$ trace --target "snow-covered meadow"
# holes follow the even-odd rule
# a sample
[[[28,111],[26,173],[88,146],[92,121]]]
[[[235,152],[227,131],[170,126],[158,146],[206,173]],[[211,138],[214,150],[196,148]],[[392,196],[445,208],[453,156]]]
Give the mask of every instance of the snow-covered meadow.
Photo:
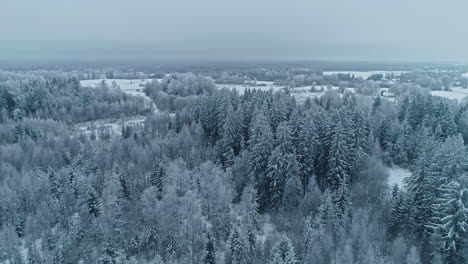
[[[152,79],[92,79],[88,80],[81,80],[80,82],[81,86],[92,87],[97,87],[103,82],[105,82],[107,86],[112,88],[114,81],[116,86],[120,87],[120,89],[126,93],[134,95],[140,95],[145,96],[143,90],[146,83],[153,81]]]
[[[236,90],[239,94],[243,94],[247,89],[255,89],[260,90],[267,91],[271,89],[275,91],[279,90],[284,88],[284,86],[278,86],[273,84],[273,82],[261,81],[257,81],[256,83],[252,84],[216,84],[216,88],[221,90],[222,89]]]
[[[394,167],[388,168],[389,177],[388,178],[388,184],[391,188],[392,187],[396,185],[401,189],[405,188],[404,187],[404,179],[411,176],[413,174],[407,169],[396,166]]]
[[[467,89],[460,87],[453,87],[452,86],[451,91],[431,91],[431,93],[433,96],[437,96],[444,97],[450,99],[454,99],[459,101],[457,102],[461,102],[464,98],[468,96],[468,89]]]
[[[399,75],[405,72],[406,71],[324,71],[323,74],[325,75],[344,74],[349,74],[352,76],[354,75],[356,78],[361,77],[365,80],[371,76],[375,74],[382,74],[385,76],[386,74],[390,74]]]

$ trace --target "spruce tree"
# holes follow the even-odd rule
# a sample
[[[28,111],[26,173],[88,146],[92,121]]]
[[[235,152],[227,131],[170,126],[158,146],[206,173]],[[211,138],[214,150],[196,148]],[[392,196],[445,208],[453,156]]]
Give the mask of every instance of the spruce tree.
[[[347,225],[346,223],[349,219],[351,215],[351,208],[350,191],[348,185],[348,179],[346,175],[342,180],[341,179],[339,185],[338,189],[334,192],[334,198],[333,196],[334,203],[336,207],[336,211],[338,218],[341,222],[343,226]]]
[[[214,264],[216,263],[215,248],[215,243],[213,235],[212,235],[209,230],[206,234],[206,241],[205,250],[204,263],[207,264]]]
[[[242,137],[241,124],[240,116],[238,111],[235,112],[233,107],[230,103],[227,109],[226,118],[222,130],[222,137],[219,144],[220,148],[220,156],[221,162],[225,168],[232,166],[233,162],[234,156],[238,154],[240,150]]]
[[[282,150],[280,146],[275,148],[275,149],[269,159],[268,164],[267,174],[268,182],[268,195],[270,198],[268,205],[271,208],[277,209],[281,202],[288,167],[288,161],[287,156],[280,150]]]
[[[252,170],[251,175],[255,183],[255,187],[258,191],[260,208],[262,210],[267,207],[269,199],[269,181],[267,177],[268,162],[274,145],[273,133],[272,135],[271,128],[263,110],[257,110],[252,124],[249,143],[250,150],[250,161],[252,165]]]
[[[164,159],[162,158],[157,158],[153,164],[153,167],[149,175],[149,181],[152,186],[155,186],[158,192],[158,198],[159,200],[163,196],[165,184],[166,184],[167,176],[166,169],[166,163]]]
[[[297,152],[301,172],[300,175],[301,180],[304,187],[303,192],[305,192],[305,188],[309,183],[310,180],[315,172],[315,162],[318,144],[317,139],[317,133],[315,125],[312,116],[308,113],[307,113],[300,129],[299,138],[299,142]]]
[[[294,264],[298,263],[294,251],[294,249],[289,239],[285,237],[284,237],[280,240],[279,240],[271,250],[271,258],[269,262],[267,263],[272,264]]]
[[[349,147],[344,128],[341,122],[338,122],[335,126],[333,133],[330,149],[329,155],[328,172],[327,179],[328,177],[328,182],[333,191],[338,189],[339,185],[341,181],[348,178],[350,162],[349,159]]]
[[[229,254],[231,262],[231,264],[242,264],[244,261],[244,252],[243,243],[237,228],[233,228],[229,237]]]
[[[466,262],[463,252],[468,236],[468,190],[455,180],[439,188],[441,193],[440,198],[436,200],[436,204],[434,206],[436,212],[434,221],[436,232],[439,236],[441,244],[441,250],[445,260],[445,263],[452,264],[461,264]]]
[[[95,217],[98,217],[102,211],[101,202],[96,191],[91,185],[87,184],[86,193],[86,202],[88,209],[89,214]]]

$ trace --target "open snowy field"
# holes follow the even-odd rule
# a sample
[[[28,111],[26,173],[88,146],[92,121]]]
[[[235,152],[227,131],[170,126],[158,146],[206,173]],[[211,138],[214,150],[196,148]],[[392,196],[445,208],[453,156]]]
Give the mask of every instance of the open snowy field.
[[[324,71],[323,74],[326,75],[330,75],[342,73],[343,74],[349,74],[352,76],[353,74],[356,78],[358,77],[362,77],[364,80],[374,74],[382,74],[385,76],[386,74],[390,74],[392,73],[396,75],[401,75],[399,74],[406,72],[404,71]]]
[[[294,96],[297,101],[299,102],[303,102],[307,100],[307,98],[311,98],[312,99],[316,97],[320,97],[323,96],[328,89],[325,86],[323,88],[323,92],[319,90],[323,87],[320,86],[316,86],[314,91],[311,90],[312,86],[302,86],[304,87],[300,87],[290,88],[289,90],[292,96]],[[355,93],[355,89],[353,88],[345,88],[345,92],[354,93]],[[340,88],[336,86],[331,86],[328,90],[337,90]]]
[[[284,86],[277,86],[272,83],[274,82],[270,82],[256,81],[257,85],[241,84],[216,84],[216,88],[221,90],[222,89],[227,89],[232,90],[236,89],[239,93],[239,94],[243,94],[247,89],[254,89],[267,91],[271,89],[275,90],[273,91],[279,90],[284,88]],[[260,87],[259,84],[263,84]]]
[[[136,117],[131,117],[120,119],[102,119],[88,122],[80,123],[75,126],[78,131],[83,133],[89,136],[94,133],[98,140],[100,132],[105,132],[111,135],[122,135],[122,126],[136,126],[143,125],[145,118],[144,116],[134,116]]]
[[[446,98],[451,99],[455,99],[459,101],[459,102],[463,100],[464,98],[468,96],[468,89],[467,89],[460,87],[451,87],[452,91],[431,91],[431,94],[435,96],[445,97]]]
[[[388,180],[388,184],[390,187],[394,187],[392,186],[397,185],[400,189],[404,188],[404,184],[403,180],[408,177],[410,177],[412,173],[407,169],[406,169],[399,167],[390,167],[392,168],[388,168],[389,175]]]
[[[96,87],[104,81],[110,88],[114,82],[118,86],[126,93],[134,95],[141,95],[145,96],[144,92],[143,94],[143,89],[145,84],[152,81],[152,79],[93,79],[89,80],[81,80],[80,83],[83,86],[92,87]]]

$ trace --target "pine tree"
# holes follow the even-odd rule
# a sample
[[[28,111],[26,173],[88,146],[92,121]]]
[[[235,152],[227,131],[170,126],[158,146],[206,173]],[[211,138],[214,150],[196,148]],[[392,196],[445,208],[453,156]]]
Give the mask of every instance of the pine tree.
[[[322,191],[325,189],[327,181],[327,172],[329,160],[328,159],[330,155],[330,146],[333,134],[333,124],[329,116],[326,112],[322,111],[317,116],[316,120],[317,128],[317,142],[320,142],[317,147],[317,153],[315,165],[315,173],[317,177],[317,182]]]
[[[164,193],[164,189],[166,182],[167,177],[166,168],[166,164],[164,160],[165,159],[157,158],[154,163],[151,171],[149,175],[149,181],[152,186],[155,186],[158,192],[158,199],[161,199]]]
[[[455,135],[457,132],[457,126],[455,122],[455,115],[452,108],[448,105],[444,104],[440,107],[442,108],[441,110],[440,117],[437,118],[441,127],[442,133],[441,135],[443,139],[444,138]]]
[[[273,102],[271,112],[271,124],[273,129],[273,133],[276,133],[277,129],[277,128],[281,122],[285,122],[287,120],[288,116],[288,107],[286,102],[285,101],[286,97],[281,94],[282,93],[278,93],[274,95],[278,96],[277,97]]]
[[[373,104],[372,107],[372,114],[375,114],[377,110],[381,105],[382,104],[381,101],[380,95],[378,95],[375,99]]]
[[[250,161],[252,165],[252,170],[251,175],[255,182],[255,188],[257,189],[259,197],[260,210],[266,209],[269,199],[269,181],[267,177],[268,162],[273,148],[274,140],[268,120],[267,120],[263,110],[257,110],[251,129],[249,144],[251,149],[250,154]]]
[[[400,133],[395,143],[394,145],[393,143],[391,154],[393,158],[394,163],[398,165],[405,164],[408,160],[406,148],[406,138],[404,134]]]
[[[342,123],[338,122],[335,126],[331,143],[329,155],[328,173],[327,178],[332,190],[337,190],[341,181],[348,178],[350,162],[349,164],[349,147],[348,143]]]
[[[311,115],[307,113],[300,129],[299,138],[299,144],[297,152],[298,156],[298,160],[300,164],[301,176],[302,185],[304,186],[303,192],[305,192],[305,188],[309,183],[310,180],[315,172],[315,162],[318,144],[317,139],[317,133],[316,128]]]
[[[463,252],[468,236],[468,189],[464,187],[456,181],[453,181],[440,187],[441,197],[436,200],[436,204],[434,205],[436,213],[435,218],[435,226],[437,234],[439,234],[441,241],[441,249],[446,263],[451,264],[457,264],[466,263]]]
[[[351,210],[350,191],[348,185],[348,179],[346,175],[341,181],[340,179],[340,184],[337,190],[335,191],[333,199],[336,207],[338,219],[341,221],[341,226],[346,226],[346,223],[351,215]]]
[[[53,198],[58,200],[61,196],[63,193],[63,191],[60,183],[58,177],[57,173],[51,168],[49,168],[48,171],[50,188],[51,194]]]
[[[277,209],[281,202],[285,183],[288,166],[287,154],[282,152],[282,148],[279,146],[275,148],[275,149],[269,159],[268,164],[267,176],[268,180],[268,196],[271,198],[268,204],[270,208]]]
[[[284,237],[279,241],[278,241],[272,249],[270,254],[271,256],[271,260],[270,258],[269,264],[294,264],[298,263],[298,262],[295,256],[294,249],[289,239],[285,237]]]
[[[282,205],[285,210],[287,211],[291,211],[298,207],[300,203],[302,195],[303,189],[301,182],[298,176],[297,175],[288,178],[285,185],[284,190]]]
[[[215,242],[213,236],[209,233],[211,232],[207,232],[206,237],[206,243],[205,250],[204,263],[207,264],[214,264],[216,263],[215,248]]]
[[[292,112],[289,120],[288,121],[288,125],[291,132],[292,144],[294,149],[299,149],[299,144],[301,140],[301,132],[304,125],[305,118],[300,107],[296,107]]]
[[[161,256],[160,255],[156,255],[152,260],[150,263],[151,264],[164,264],[164,262]]]
[[[279,148],[280,146],[280,151],[286,155],[287,154],[291,154],[294,150],[293,144],[292,141],[292,133],[289,126],[287,122],[282,122],[278,125],[276,135],[276,144]]]
[[[103,250],[102,255],[99,260],[100,260],[100,263],[105,264],[117,264],[119,255],[118,254],[115,250],[110,244],[106,244]]]
[[[225,168],[232,166],[234,156],[240,152],[242,136],[240,115],[239,110],[235,112],[233,107],[230,103],[227,109],[226,118],[222,130],[223,132],[221,140],[219,144],[220,148],[220,156],[221,162]]]
[[[86,201],[88,209],[89,214],[95,217],[98,217],[100,214],[102,210],[101,203],[99,199],[98,195],[96,191],[92,186],[88,185],[86,189]]]
[[[332,202],[332,198],[329,191],[327,189],[323,194],[321,203],[316,214],[314,215],[310,214],[307,218],[304,229],[304,248],[303,250],[304,254],[303,259],[305,263],[314,263],[323,264],[330,263],[330,259],[328,253],[331,253],[332,248],[334,248],[334,244],[333,240],[336,235],[337,227],[336,211]]]
[[[411,206],[411,200],[407,193],[400,191],[396,191],[394,189],[391,206],[390,218],[388,224],[388,233],[390,238],[396,238],[399,234],[405,235],[409,235],[414,229],[414,221],[413,212]],[[395,186],[396,190],[399,189]]]
[[[359,153],[365,153],[368,149],[368,141],[367,141],[369,133],[369,126],[368,121],[364,116],[364,115],[361,110],[360,112],[355,106],[353,106],[351,114],[351,128],[353,133],[354,139],[353,146],[355,150]]]
[[[417,128],[424,118],[426,112],[425,110],[425,106],[424,99],[422,95],[418,94],[409,104],[407,116],[408,121],[412,128],[415,129]]]
[[[405,96],[401,102],[402,102],[400,106],[399,104],[398,119],[401,122],[406,119],[408,111],[409,105],[409,97],[407,96]]]
[[[243,243],[240,237],[240,235],[237,229],[233,228],[229,237],[229,254],[231,262],[231,264],[242,264],[244,261],[244,252]]]
[[[432,161],[428,169],[428,173],[432,184],[437,187],[458,179],[465,174],[468,167],[468,156],[464,153],[466,153],[466,149],[463,140],[460,134],[456,136],[452,136],[447,138],[443,144],[436,150],[433,156]]]
[[[411,197],[413,206],[416,236],[420,241],[427,242],[430,241],[423,241],[424,237],[428,238],[425,233],[430,232],[426,225],[431,222],[432,212],[431,208],[432,200],[432,185],[428,169],[432,162],[433,151],[435,147],[435,143],[433,138],[427,137],[421,142],[421,146],[419,149],[420,154],[413,167],[413,172],[410,177],[404,179],[407,191]]]

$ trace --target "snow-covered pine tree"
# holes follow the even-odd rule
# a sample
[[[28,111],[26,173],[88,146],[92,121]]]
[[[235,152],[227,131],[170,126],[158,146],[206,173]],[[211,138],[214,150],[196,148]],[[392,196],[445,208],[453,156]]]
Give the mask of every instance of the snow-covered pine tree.
[[[333,201],[335,205],[336,209],[337,216],[340,221],[342,227],[347,227],[350,220],[351,214],[351,208],[350,191],[348,185],[348,179],[346,175],[345,178],[341,179],[339,185],[338,189],[334,192],[333,197]]]
[[[234,227],[231,231],[231,233],[228,240],[229,242],[229,251],[228,253],[230,261],[231,264],[243,264],[244,262],[244,251],[243,242],[238,231],[236,227]]]
[[[54,169],[50,168],[47,171],[50,187],[51,195],[53,198],[59,200],[63,193],[63,190],[59,179],[59,175],[56,173]]]
[[[290,240],[286,237],[284,237],[279,240],[271,250],[271,254],[270,252],[271,257],[270,261],[267,263],[272,264],[294,264],[298,263],[298,262],[295,255],[294,249],[292,245]]]
[[[219,155],[220,155],[221,164],[226,168],[232,166],[233,160],[235,155],[238,155],[241,147],[242,134],[241,127],[241,122],[239,114],[239,111],[234,111],[233,105],[229,104],[227,110],[226,119],[222,128],[222,137],[219,143],[220,151]]]
[[[257,189],[260,208],[262,210],[268,206],[269,199],[269,181],[266,175],[268,167],[268,163],[274,144],[274,140],[270,125],[265,115],[264,110],[257,110],[251,128],[249,144],[250,149],[250,161],[252,165],[252,169],[251,176],[255,183],[255,188]]]
[[[86,202],[88,209],[89,214],[95,217],[99,216],[102,210],[101,202],[95,189],[89,184],[87,184],[86,189]]]
[[[321,203],[316,214],[312,216],[312,213],[307,217],[304,230],[304,238],[303,259],[305,263],[313,263],[324,264],[331,262],[329,254],[334,246],[334,241],[336,226],[337,222],[333,223],[336,218],[336,213],[330,192],[327,189],[323,194]]]
[[[290,129],[291,133],[292,143],[293,147],[297,150],[299,148],[299,144],[301,139],[301,133],[303,125],[303,123],[305,119],[303,112],[302,107],[298,107],[294,108],[288,121],[288,125]]]
[[[349,170],[349,143],[346,137],[346,133],[343,126],[342,122],[338,121],[335,125],[332,138],[328,160],[328,170],[327,177],[329,185],[333,191],[337,190],[341,181],[348,178]]]
[[[163,196],[165,184],[167,179],[166,166],[165,160],[161,158],[157,158],[153,163],[153,167],[149,175],[149,181],[152,186],[155,186],[158,192],[158,198],[159,200]]]
[[[440,196],[436,201],[434,207],[435,213],[434,225],[436,232],[439,236],[441,244],[441,249],[446,264],[459,264],[466,263],[466,261],[463,250],[466,245],[468,237],[468,189],[458,182],[456,181],[452,181],[449,183],[444,185],[439,188]]]
[[[405,96],[401,102],[398,106],[399,107],[398,114],[398,119],[401,123],[402,122],[406,119],[408,111],[410,101],[408,96]]]
[[[315,173],[317,177],[317,182],[322,191],[324,190],[327,184],[327,178],[328,160],[333,129],[333,123],[331,119],[329,114],[324,111],[320,111],[318,115],[316,115],[317,141],[321,143],[317,145],[317,153],[315,165]]]
[[[288,106],[286,101],[288,96],[284,96],[286,95],[279,93],[275,93],[275,98],[272,105],[271,112],[271,123],[273,131],[276,135],[277,128],[281,122],[285,122],[288,118],[288,113],[289,111]]]
[[[431,220],[432,215],[431,204],[433,192],[431,191],[432,187],[431,181],[428,170],[429,167],[432,163],[433,152],[436,144],[432,137],[427,137],[421,142],[421,146],[419,149],[419,158],[414,161],[413,172],[410,177],[404,179],[407,191],[412,200],[412,211],[414,212],[414,216],[416,237],[422,241],[425,237],[424,233],[429,231],[427,227]]]
[[[268,162],[267,174],[268,184],[268,196],[270,199],[268,205],[269,208],[277,209],[281,203],[284,186],[286,181],[288,165],[288,155],[282,152],[282,148],[279,146],[274,149],[271,155]]]
[[[215,246],[215,241],[213,236],[211,233],[211,231],[207,231],[206,234],[206,241],[205,248],[204,263],[207,264],[214,264],[216,263]]]
[[[301,183],[300,179],[297,175],[293,175],[295,176],[288,177],[285,184],[283,197],[282,204],[283,209],[287,211],[291,211],[298,207],[300,203],[303,191],[302,183]]]
[[[409,196],[406,192],[400,190],[397,192],[393,192],[394,197],[392,197],[391,209],[390,214],[390,218],[388,222],[388,234],[391,239],[395,238],[399,235],[410,235],[414,228],[414,221],[413,212],[411,206],[411,200]]]
[[[151,261],[150,264],[164,264],[164,261],[160,255],[156,255]]]
[[[315,161],[317,154],[317,147],[318,147],[316,126],[315,126],[313,118],[310,113],[306,113],[304,120],[301,125],[299,136],[299,142],[297,151],[298,159],[300,166],[300,176],[303,187],[304,185],[303,193],[305,192],[305,188],[309,183],[315,172]]]
[[[394,163],[398,165],[405,164],[408,160],[406,146],[406,136],[402,133],[400,133],[397,138],[396,142],[392,145],[391,155]]]
[[[277,128],[276,135],[276,146],[280,147],[280,151],[285,154],[284,155],[293,153],[294,149],[292,139],[292,133],[289,126],[287,122],[280,122]]]
[[[468,167],[468,157],[466,154],[466,148],[460,133],[459,135],[448,137],[436,150],[432,158],[432,162],[428,168],[428,175],[430,184],[432,184],[432,193],[434,198],[438,199],[438,187],[439,187],[452,181],[457,181],[461,176],[466,175]]]

